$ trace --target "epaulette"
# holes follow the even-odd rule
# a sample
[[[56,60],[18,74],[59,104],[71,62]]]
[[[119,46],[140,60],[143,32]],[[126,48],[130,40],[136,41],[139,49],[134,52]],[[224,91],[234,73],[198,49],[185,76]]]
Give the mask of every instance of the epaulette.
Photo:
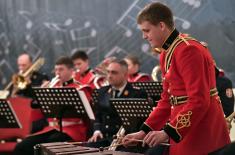
[[[205,41],[200,41],[200,43],[203,47],[208,48],[208,43],[204,42]]]

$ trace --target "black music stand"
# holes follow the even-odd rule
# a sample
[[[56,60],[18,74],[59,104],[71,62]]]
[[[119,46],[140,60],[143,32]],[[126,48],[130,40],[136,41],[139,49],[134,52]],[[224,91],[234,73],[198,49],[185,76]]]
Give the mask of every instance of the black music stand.
[[[92,96],[92,100],[93,104],[96,104],[98,102],[98,98],[99,92],[98,94],[98,89],[94,89],[91,96]]]
[[[111,99],[110,102],[113,105],[121,119],[123,123],[123,126],[125,129],[130,131],[130,130],[138,128],[149,115],[155,106],[155,105],[148,100],[147,99],[143,99],[131,98],[127,99],[115,98],[116,99]],[[140,122],[141,121],[143,122]]]
[[[162,84],[162,82],[135,82],[131,83],[133,87],[137,87],[141,89],[145,90],[149,97],[155,102],[159,100],[160,100],[162,91],[163,91]]]
[[[8,101],[4,99],[0,99],[0,128],[22,128],[22,126],[19,121],[14,111],[14,110],[11,105]]]
[[[95,117],[90,104],[84,92],[83,91],[79,91],[75,88],[33,88],[37,100],[40,106],[42,111],[47,117],[52,118],[58,118],[59,120],[60,131],[62,131],[62,118],[72,118],[77,117],[81,118],[87,117],[92,120],[96,119],[95,118]]]

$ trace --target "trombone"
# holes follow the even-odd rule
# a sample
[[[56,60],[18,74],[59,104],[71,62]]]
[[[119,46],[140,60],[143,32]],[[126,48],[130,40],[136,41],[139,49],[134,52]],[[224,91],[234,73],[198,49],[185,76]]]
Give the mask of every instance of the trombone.
[[[15,79],[17,80],[14,83],[13,80],[11,80],[11,81],[4,89],[0,95],[0,98],[6,98],[8,96],[9,92],[9,90],[12,86],[14,84],[16,85],[16,88],[15,93],[19,88],[20,90],[25,89],[28,84],[27,79],[26,81],[26,77],[31,76],[31,74],[35,71],[39,70],[43,64],[44,64],[45,60],[44,58],[38,58],[29,69],[25,72],[21,74],[17,74]]]

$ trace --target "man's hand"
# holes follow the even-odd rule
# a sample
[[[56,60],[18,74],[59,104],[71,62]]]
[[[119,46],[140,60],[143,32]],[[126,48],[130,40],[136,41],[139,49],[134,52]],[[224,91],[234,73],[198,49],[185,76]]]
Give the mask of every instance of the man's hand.
[[[232,121],[228,119],[224,119],[226,120],[226,123],[229,133],[232,127],[231,122]]]
[[[138,144],[140,142],[137,140],[141,140],[145,137],[146,133],[145,135],[144,131],[140,131],[135,133],[129,134],[127,135],[123,138],[122,143],[125,147],[132,146],[134,146]]]
[[[98,139],[102,139],[103,138],[103,134],[99,131],[95,131],[93,135],[88,141],[89,142],[97,142]]]
[[[150,131],[145,137],[143,141],[144,144],[148,144],[150,146],[148,147],[153,147],[159,144],[160,143],[166,142],[169,138],[169,136],[164,132],[166,131],[161,130],[163,131]]]

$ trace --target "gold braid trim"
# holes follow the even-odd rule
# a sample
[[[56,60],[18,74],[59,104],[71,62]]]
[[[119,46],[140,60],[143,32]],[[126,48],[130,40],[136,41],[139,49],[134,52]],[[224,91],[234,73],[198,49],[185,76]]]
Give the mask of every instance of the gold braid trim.
[[[173,53],[176,47],[182,42],[183,42],[187,45],[190,45],[188,41],[188,40],[192,40],[197,41],[197,40],[191,37],[186,37],[178,36],[174,41],[170,47],[169,48],[167,54],[165,58],[165,72],[167,72],[170,66],[172,58]]]
[[[183,115],[179,114],[181,115],[178,115],[177,119],[176,128],[175,126],[176,130],[177,130],[187,127],[189,127],[191,125],[191,121],[190,121],[192,113],[192,111],[187,111],[189,112]]]
[[[180,138],[181,140],[182,138],[182,137],[178,130],[183,128],[188,127],[191,125],[191,121],[190,121],[192,113],[192,111],[187,111],[189,112],[183,115],[181,115],[181,114],[177,116],[177,122],[175,127],[173,126],[169,123],[168,124],[172,129],[173,127]]]

